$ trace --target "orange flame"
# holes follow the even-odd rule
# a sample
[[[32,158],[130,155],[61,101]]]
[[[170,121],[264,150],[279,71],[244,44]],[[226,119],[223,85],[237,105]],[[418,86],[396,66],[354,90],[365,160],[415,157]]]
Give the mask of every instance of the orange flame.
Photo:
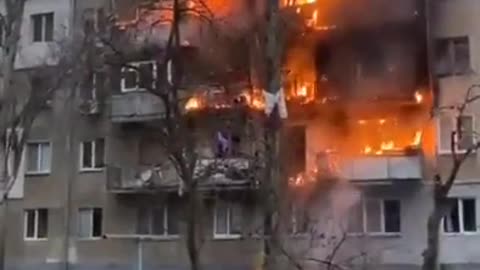
[[[414,95],[415,99],[417,103],[422,103],[424,98],[422,94],[418,91],[416,91]]]
[[[198,97],[191,97],[187,102],[185,106],[185,108],[187,111],[191,111],[199,109],[201,107],[201,103]]]

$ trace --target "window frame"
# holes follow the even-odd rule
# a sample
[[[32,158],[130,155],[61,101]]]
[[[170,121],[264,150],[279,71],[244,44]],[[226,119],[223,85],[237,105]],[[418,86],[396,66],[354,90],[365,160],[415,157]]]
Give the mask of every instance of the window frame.
[[[216,201],[215,204],[213,214],[213,239],[220,240],[229,240],[240,239],[242,236],[242,234],[232,233],[232,228],[231,230],[232,224],[232,215],[234,203],[230,202],[220,202]],[[226,212],[226,233],[217,233],[217,224],[218,219],[217,215],[219,206],[221,204],[226,207],[227,211]]]
[[[147,91],[147,89],[143,88],[140,87],[140,78],[139,73],[137,70],[127,67],[122,67],[120,72],[121,76],[120,89],[121,87],[121,93],[140,92]],[[128,63],[128,65],[138,68],[140,66],[146,64],[153,64],[152,89],[155,85],[155,81],[157,78],[157,65],[156,61],[152,60],[147,60],[145,61],[137,61]],[[132,71],[136,73],[136,86],[131,88],[127,88],[125,84],[126,84],[126,80],[123,75],[126,72],[130,72]]]
[[[31,141],[27,141],[26,145],[27,147],[27,161],[25,173],[27,175],[47,175],[51,173],[52,161],[53,149],[52,144],[50,141],[44,140],[33,140]],[[48,169],[46,170],[41,170],[33,171],[29,170],[30,164],[29,166],[28,161],[30,158],[30,149],[31,145],[37,145],[37,147],[41,145],[48,145],[50,149],[50,154],[48,158]],[[40,166],[42,159],[41,159],[43,151],[42,149],[42,151],[38,151],[37,158],[37,162],[36,167],[37,165],[38,169],[42,166]],[[39,150],[43,148],[44,147],[39,147]]]
[[[77,214],[78,219],[77,224],[77,238],[81,240],[98,240],[102,238],[104,222],[103,224],[103,209],[99,207],[80,207],[82,208],[78,208],[78,216]],[[81,223],[82,225],[80,218],[81,217],[80,212],[82,211],[88,211],[89,215],[89,236],[82,236],[80,235],[81,227]],[[101,228],[100,228],[102,233],[98,236],[94,236],[94,211],[96,210],[100,210],[101,214]]]
[[[55,14],[54,10],[49,12],[44,12],[32,14],[30,15],[31,23],[31,35],[32,39],[31,39],[33,43],[43,43],[52,42],[54,41],[55,23]],[[47,40],[46,36],[47,30],[47,19],[50,14],[52,17],[52,35],[51,40]],[[35,18],[39,18],[41,26],[40,27],[40,32],[41,30],[40,36],[41,36],[40,40],[35,40]]]
[[[402,224],[401,208],[402,210],[401,204],[401,200],[397,198],[371,198],[365,197],[360,199],[361,209],[362,220],[361,221],[361,232],[349,232],[347,227],[347,235],[352,236],[361,236],[365,235],[370,236],[402,236],[402,229],[401,222]],[[398,232],[386,232],[386,225],[385,204],[386,201],[395,201],[399,203],[399,207],[400,225]],[[368,220],[367,205],[367,201],[374,201],[378,204],[380,204],[380,232],[372,232],[368,231]]]
[[[439,154],[444,155],[452,154],[452,152],[450,146],[449,146],[447,150],[442,147],[441,134],[441,128],[442,130],[441,122],[441,115],[437,120],[437,130],[438,128],[437,137],[438,145],[437,150]],[[475,117],[474,114],[465,114],[461,116],[464,117],[471,117],[472,121],[472,129],[473,133],[472,136],[473,144],[477,143],[477,140],[475,135],[476,131]],[[456,130],[455,129],[457,124],[457,116],[447,115],[443,117],[451,119],[450,120],[451,128],[449,133]],[[458,144],[458,134],[456,134],[455,137],[455,149],[456,153],[461,154],[465,153],[467,149],[459,149]],[[472,152],[476,152],[475,148]],[[449,139],[449,144],[450,142],[450,137]]]
[[[106,150],[105,138],[101,137],[103,138],[98,138],[91,140],[80,141],[80,155],[79,164],[80,172],[94,172],[103,171],[105,168],[105,157],[106,153],[105,148]],[[101,167],[95,167],[96,161],[97,161],[96,154],[97,140],[103,140],[103,158],[102,156],[103,162],[103,166]],[[91,160],[92,166],[90,167],[85,167],[83,163],[83,162],[85,151],[84,147],[85,143],[91,143],[92,147],[91,152]]]
[[[435,39],[435,49],[438,45],[436,44],[442,41],[446,42],[448,59],[448,63],[447,71],[443,73],[437,71],[437,55],[435,55],[435,61],[434,72],[436,76],[441,78],[455,76],[464,75],[468,74],[472,72],[472,56],[471,39],[469,35],[463,35],[465,36],[460,36],[440,37]],[[458,59],[455,48],[455,42],[462,39],[466,39],[468,48],[468,58],[469,56],[468,68],[464,71],[456,71],[456,67]]]
[[[475,206],[475,210],[477,210],[477,198],[475,197],[455,197],[453,198],[448,198],[455,200],[456,206],[457,208],[458,206],[458,213],[459,231],[457,232],[446,232],[445,229],[445,218],[447,218],[447,215],[442,218],[441,224],[442,230],[441,228],[442,234],[449,236],[460,235],[475,235],[480,234],[480,230],[476,211],[475,214],[476,227],[475,225],[476,230],[474,231],[465,231],[464,224],[464,215],[463,210],[464,204],[464,200],[474,200]]]
[[[146,235],[160,238],[161,239],[176,239],[180,237],[180,232],[176,234],[170,234],[169,231],[169,216],[170,218],[169,211],[170,207],[168,205],[170,204],[164,204],[163,206],[159,207],[147,207],[143,209],[147,211],[147,217],[148,233],[144,233],[139,235]],[[154,213],[159,210],[161,210],[162,214],[162,219],[163,223],[162,225],[163,229],[163,233],[162,234],[158,234],[154,233]],[[140,221],[137,215],[137,233],[138,231],[138,225]],[[136,210],[140,212],[140,208]]]
[[[29,209],[24,209],[24,232],[23,237],[24,235],[24,241],[43,241],[48,240],[48,230],[49,228],[48,223],[49,213],[48,208],[27,208]],[[46,237],[39,237],[38,235],[40,210],[46,210],[47,216],[47,226]],[[28,230],[28,213],[29,211],[33,211],[34,215],[34,226],[33,230],[34,232],[34,236],[30,238],[27,234]]]

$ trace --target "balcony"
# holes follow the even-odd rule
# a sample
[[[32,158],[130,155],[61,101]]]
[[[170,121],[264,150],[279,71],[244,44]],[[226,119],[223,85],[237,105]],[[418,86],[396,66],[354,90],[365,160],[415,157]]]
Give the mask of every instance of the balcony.
[[[157,119],[161,119],[164,115],[164,106],[159,98],[145,91],[134,91],[130,92],[111,96],[111,102],[110,117],[112,122],[117,123],[135,122],[148,121]]]
[[[353,181],[366,181],[389,180],[418,180],[422,179],[422,160],[420,155],[415,155],[413,156],[369,156],[359,157],[346,161],[340,163],[338,167],[338,172],[341,177]]]
[[[113,193],[148,193],[161,191],[170,192],[181,191],[182,186],[174,168],[168,167],[161,167],[163,168],[144,166],[139,166],[135,168],[122,168],[118,166],[109,166],[107,169],[107,190]],[[253,184],[253,166],[249,159],[242,158],[227,158],[223,159],[202,159],[198,161],[194,173],[194,177],[199,183],[200,190],[225,189],[232,190],[250,188]]]

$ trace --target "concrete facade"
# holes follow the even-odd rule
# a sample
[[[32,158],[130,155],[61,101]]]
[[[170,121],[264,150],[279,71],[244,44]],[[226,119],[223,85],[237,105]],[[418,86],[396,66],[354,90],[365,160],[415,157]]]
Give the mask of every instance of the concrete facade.
[[[105,163],[125,167],[134,167],[139,165],[141,157],[139,139],[131,127],[113,123],[109,113],[109,102],[103,104],[99,114],[93,115],[80,114],[61,91],[57,96],[51,109],[46,110],[36,119],[29,142],[51,142],[51,165],[49,173],[35,174],[26,174],[23,180],[18,182],[9,204],[8,216],[4,218],[8,226],[8,236],[6,258],[6,269],[19,270],[87,269],[100,270],[118,269],[122,270],[139,269],[139,257],[144,270],[155,269],[188,269],[188,258],[183,237],[153,237],[140,241],[135,239],[139,208],[165,205],[165,194],[113,194],[107,190],[107,172],[105,168],[90,170],[80,170],[80,142],[105,138]],[[327,235],[341,237],[341,232],[337,228],[343,226],[351,213],[347,210],[363,197],[378,199],[395,199],[400,201],[400,234],[349,235],[338,256],[339,261],[356,255],[360,258],[352,263],[359,265],[370,265],[370,269],[420,269],[426,241],[426,221],[431,207],[430,188],[428,184],[430,165],[426,165],[422,171],[424,179],[406,180],[397,179],[378,183],[359,181],[331,198],[335,209],[341,210],[334,215],[318,220],[317,228],[325,231]],[[468,36],[471,66],[472,70],[468,74],[440,77],[438,92],[441,105],[451,104],[463,98],[465,91],[470,85],[479,83],[477,72],[480,67],[480,57],[476,49],[480,43],[477,16],[480,6],[475,0],[443,0],[436,4],[433,13],[435,21],[432,33],[434,39],[463,36]],[[476,247],[480,242],[480,199],[479,158],[476,152],[467,161],[459,176],[460,181],[452,188],[451,197],[476,198],[475,204],[477,232],[468,233],[442,234],[441,247],[441,262],[446,265],[446,269],[479,269],[480,257]],[[22,36],[22,44],[16,64],[18,69],[30,68],[44,63],[49,50],[48,44],[36,44],[31,42],[31,15],[36,13],[55,12],[55,37],[62,38],[75,31],[74,24],[86,8],[98,7],[102,5],[101,1],[73,0],[29,0],[26,5]],[[209,201],[203,214],[205,241],[201,251],[202,261],[208,269],[226,269],[239,270],[254,269],[261,249],[260,241],[254,237],[245,236],[240,239],[229,238],[215,239],[213,231],[214,202]],[[84,240],[78,237],[77,228],[79,221],[78,209],[87,208],[102,208],[102,236]],[[25,209],[48,208],[48,238],[39,240],[25,240]],[[258,222],[255,205],[241,200],[244,226],[253,233]],[[307,127],[307,164],[313,164],[312,155],[318,147],[314,139],[319,132],[313,124]],[[435,169],[445,174],[448,170],[450,163],[448,154],[436,152]],[[310,251],[312,256],[327,254],[329,246],[320,246]],[[480,127],[478,106],[472,104],[468,109]],[[316,209],[311,216],[324,217],[324,212]],[[293,240],[300,245],[306,241]],[[442,127],[437,126],[436,135]]]

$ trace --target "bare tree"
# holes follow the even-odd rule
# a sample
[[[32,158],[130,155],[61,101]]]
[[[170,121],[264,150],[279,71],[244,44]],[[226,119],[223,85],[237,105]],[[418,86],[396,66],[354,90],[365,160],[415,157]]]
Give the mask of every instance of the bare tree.
[[[459,146],[463,138],[476,138],[478,134],[474,133],[472,134],[464,129],[462,120],[468,107],[478,100],[480,97],[474,90],[479,88],[479,85],[472,85],[467,91],[464,100],[457,105],[439,107],[437,113],[447,112],[455,115],[456,128],[450,133],[450,146],[452,166],[446,175],[442,175],[438,173],[435,174],[432,182],[433,186],[433,208],[428,218],[427,227],[427,246],[423,254],[423,270],[435,270],[439,269],[439,243],[440,237],[439,232],[442,219],[451,211],[452,204],[448,196],[451,189],[457,179],[457,176],[464,163],[471,154],[480,148],[480,142],[474,142],[466,146],[464,151],[458,152]]]

